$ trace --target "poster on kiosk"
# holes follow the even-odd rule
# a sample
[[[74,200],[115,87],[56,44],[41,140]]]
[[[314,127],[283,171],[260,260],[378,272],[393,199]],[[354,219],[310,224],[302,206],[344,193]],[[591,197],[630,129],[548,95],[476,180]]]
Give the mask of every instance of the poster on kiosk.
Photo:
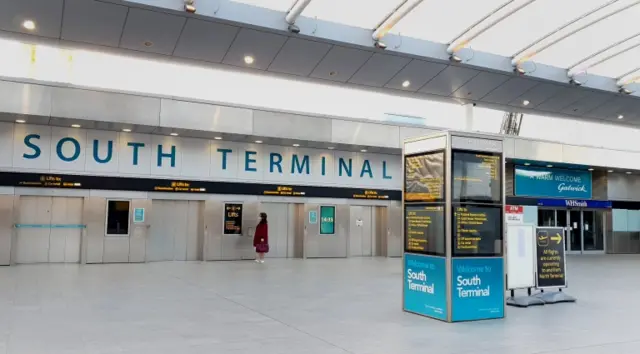
[[[404,141],[403,154],[405,175],[403,197],[404,225],[403,311],[448,322],[468,321],[503,318],[505,305],[505,274],[503,254],[504,202],[504,163],[501,138],[482,134],[448,132],[432,136]]]

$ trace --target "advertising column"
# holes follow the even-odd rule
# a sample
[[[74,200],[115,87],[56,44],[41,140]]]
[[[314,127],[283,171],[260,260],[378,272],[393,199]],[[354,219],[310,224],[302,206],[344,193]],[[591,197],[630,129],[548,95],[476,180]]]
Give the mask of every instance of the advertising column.
[[[404,208],[404,268],[403,307],[405,311],[445,321],[448,315],[446,281],[446,261],[445,212],[446,208],[444,190],[445,139],[440,139],[441,143],[432,147],[431,151],[411,152],[404,157],[405,169]]]
[[[503,162],[501,147],[486,151],[481,150],[485,145],[483,140],[457,148],[453,138],[452,153],[452,174],[451,178],[452,188],[451,205],[453,217],[451,235],[452,254],[451,273],[452,290],[451,295],[451,322],[500,318],[504,317],[504,288],[503,235],[503,188],[502,184]]]

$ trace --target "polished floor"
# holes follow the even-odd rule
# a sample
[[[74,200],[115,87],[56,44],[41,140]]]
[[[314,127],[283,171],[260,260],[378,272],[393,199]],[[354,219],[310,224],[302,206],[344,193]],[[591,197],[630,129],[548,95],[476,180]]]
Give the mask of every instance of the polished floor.
[[[0,268],[0,354],[153,353],[189,353],[334,354],[470,353],[489,354],[519,354],[542,353],[553,354],[640,353],[640,256],[585,256],[569,258],[569,293],[578,298],[578,303],[524,309],[508,308],[506,320],[448,324],[403,313],[401,309],[401,264],[399,259],[302,260],[271,260],[264,264],[249,262],[187,263],[164,263],[129,265],[35,265]]]

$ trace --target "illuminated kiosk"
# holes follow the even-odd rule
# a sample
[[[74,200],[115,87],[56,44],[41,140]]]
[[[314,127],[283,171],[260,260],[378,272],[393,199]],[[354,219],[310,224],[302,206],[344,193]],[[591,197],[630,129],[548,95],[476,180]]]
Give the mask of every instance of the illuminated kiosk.
[[[447,132],[436,135],[404,141],[403,149],[404,173],[403,210],[404,214],[403,311],[450,322],[504,318],[505,313],[505,277],[503,236],[504,224],[504,170],[503,141],[501,137],[473,133]]]

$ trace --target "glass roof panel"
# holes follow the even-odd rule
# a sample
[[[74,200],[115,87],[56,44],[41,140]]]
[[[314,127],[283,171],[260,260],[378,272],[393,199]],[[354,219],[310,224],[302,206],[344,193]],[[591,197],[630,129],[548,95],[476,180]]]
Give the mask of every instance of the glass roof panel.
[[[368,29],[374,29],[389,14],[401,4],[402,0],[312,0],[303,12],[302,16],[314,18],[317,17],[318,19]]]
[[[640,46],[632,48],[627,51],[588,69],[588,73],[609,77],[618,78],[636,69],[640,68]],[[639,45],[640,43],[636,43],[633,45]]]
[[[296,0],[230,0],[233,2],[243,3],[249,5],[280,11],[287,12],[291,7]]]
[[[504,0],[478,0],[474,1],[466,0],[425,0],[394,26],[390,33],[442,43],[448,43],[454,39],[469,27],[500,6],[508,1]]]
[[[581,31],[574,34],[532,57],[533,61],[562,68],[566,68],[604,49],[609,46],[630,36],[631,34],[640,32],[640,6],[635,6],[617,14],[611,16]]]
[[[498,23],[471,42],[471,47],[477,50],[511,57],[519,51],[548,34],[578,18],[612,1],[610,0],[581,0],[577,1],[537,0]]]

